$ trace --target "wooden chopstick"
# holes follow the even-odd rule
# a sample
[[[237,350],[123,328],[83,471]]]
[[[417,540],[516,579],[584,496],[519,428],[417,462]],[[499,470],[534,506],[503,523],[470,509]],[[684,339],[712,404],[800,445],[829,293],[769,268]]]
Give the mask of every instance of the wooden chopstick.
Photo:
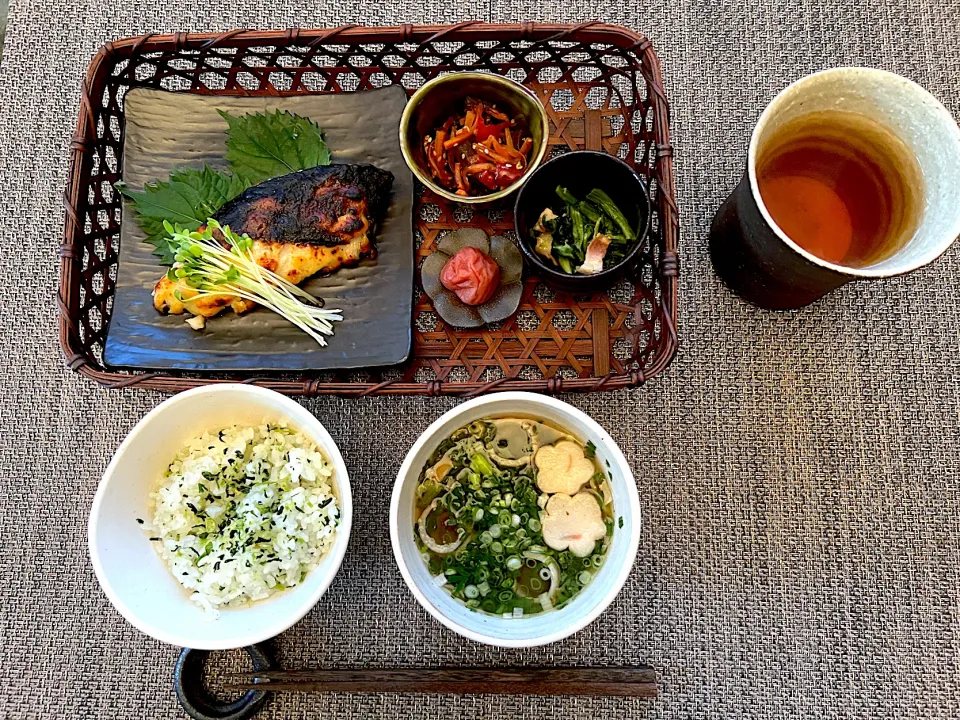
[[[245,690],[254,689],[275,692],[323,693],[330,692],[464,694],[657,697],[656,671],[648,666],[608,668],[512,668],[364,669],[277,670],[229,675],[224,688],[230,690]]]

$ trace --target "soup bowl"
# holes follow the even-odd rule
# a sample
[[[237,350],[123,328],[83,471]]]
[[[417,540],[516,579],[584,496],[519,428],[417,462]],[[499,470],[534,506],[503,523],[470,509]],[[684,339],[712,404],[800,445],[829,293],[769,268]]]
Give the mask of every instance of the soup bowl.
[[[438,621],[455,632],[472,640],[494,646],[519,648],[543,645],[566,638],[591,623],[609,606],[623,586],[633,566],[638,549],[641,526],[640,508],[634,477],[625,457],[608,433],[587,415],[571,405],[550,397],[520,392],[505,392],[469,401],[445,413],[428,428],[409,451],[397,475],[391,500],[390,525],[392,548],[402,576],[417,601]],[[613,536],[603,564],[589,583],[565,605],[551,611],[519,617],[496,616],[472,609],[453,597],[435,581],[415,540],[415,497],[421,471],[438,445],[458,428],[485,417],[529,416],[556,425],[585,443],[592,442],[596,449],[596,458],[607,474],[613,497]]]
[[[122,616],[143,633],[170,644],[204,650],[238,648],[267,640],[292,626],[314,606],[333,581],[347,549],[352,519],[351,490],[345,464],[337,447],[327,430],[308,410],[292,400],[270,390],[249,385],[225,384],[198,388],[171,397],[149,412],[123,441],[106,470],[94,498],[88,525],[89,551],[95,574],[106,596]],[[178,583],[149,540],[152,511],[150,493],[156,489],[174,456],[189,441],[205,432],[233,425],[250,426],[283,421],[300,432],[322,450],[334,468],[334,489],[340,503],[340,520],[334,544],[299,585],[244,606],[224,609],[215,621],[190,599],[190,593]]]

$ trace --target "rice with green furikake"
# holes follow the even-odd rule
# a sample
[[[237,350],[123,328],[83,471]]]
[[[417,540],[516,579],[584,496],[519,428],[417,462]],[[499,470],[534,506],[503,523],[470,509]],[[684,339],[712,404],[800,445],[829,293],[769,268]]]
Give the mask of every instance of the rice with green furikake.
[[[334,489],[334,470],[330,461],[312,441],[293,429],[277,425],[263,425],[257,428],[234,426],[206,434],[189,442],[170,464],[161,487],[151,497],[155,505],[151,531],[157,550],[179,582],[192,593],[191,600],[216,616],[219,608],[264,599],[276,592],[299,584],[334,544],[339,520],[339,508]]]

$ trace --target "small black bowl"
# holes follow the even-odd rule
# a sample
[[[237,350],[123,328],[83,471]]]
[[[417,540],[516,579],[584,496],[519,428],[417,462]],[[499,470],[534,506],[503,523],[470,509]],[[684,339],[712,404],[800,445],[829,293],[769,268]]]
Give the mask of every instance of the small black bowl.
[[[572,151],[556,157],[535,170],[519,191],[515,204],[515,227],[519,246],[530,269],[547,283],[560,289],[575,292],[593,291],[610,286],[633,265],[644,244],[649,229],[650,217],[650,202],[646,183],[636,171],[619,159],[606,153],[591,151]],[[535,252],[535,241],[531,235],[531,229],[545,208],[550,206],[555,212],[563,209],[563,203],[556,194],[556,186],[564,186],[577,198],[584,198],[591,189],[598,188],[606,192],[634,227],[638,228],[638,238],[620,263],[593,275],[567,274],[551,266]]]

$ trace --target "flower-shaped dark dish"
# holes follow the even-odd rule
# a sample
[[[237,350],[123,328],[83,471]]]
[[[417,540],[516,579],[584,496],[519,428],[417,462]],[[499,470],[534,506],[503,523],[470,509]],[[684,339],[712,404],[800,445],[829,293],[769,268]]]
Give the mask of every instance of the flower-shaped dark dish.
[[[447,323],[456,327],[471,328],[503,320],[515,313],[519,305],[523,289],[522,277],[523,261],[519,249],[509,240],[499,236],[489,237],[486,232],[477,228],[464,228],[451,233],[440,240],[435,251],[426,258],[421,268],[421,278],[424,291],[431,299],[438,315]],[[499,286],[488,300],[478,305],[470,305],[462,302],[458,296],[441,282],[441,275],[445,266],[456,254],[466,248],[473,248],[492,258],[499,267]]]

